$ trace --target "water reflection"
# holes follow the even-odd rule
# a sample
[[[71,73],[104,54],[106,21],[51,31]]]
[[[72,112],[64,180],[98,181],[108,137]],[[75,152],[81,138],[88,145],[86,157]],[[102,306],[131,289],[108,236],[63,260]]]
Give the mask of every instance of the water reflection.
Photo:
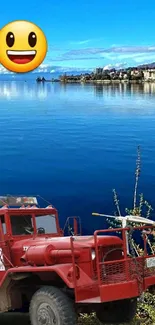
[[[155,96],[155,83],[130,84],[126,83],[106,84],[102,85],[102,84],[91,85],[93,84],[70,84],[48,83],[38,83],[30,81],[26,82],[27,81],[9,81],[3,82],[3,80],[0,84],[0,100],[6,99],[11,100],[23,99],[28,101],[37,100],[42,101],[53,95],[62,94],[62,96],[66,96],[66,92],[71,98],[75,97],[79,98],[84,92],[89,97],[90,92],[94,97],[100,97],[104,96],[111,97],[121,96],[122,97],[136,95],[134,94],[140,95]]]
[[[56,85],[54,85],[50,83],[46,84],[42,83],[38,84],[34,82],[17,82],[13,81],[11,82],[1,82],[0,85],[0,99],[4,98],[8,100],[21,99],[21,98],[25,100],[43,100],[47,98],[49,93],[50,95],[53,91],[55,94],[56,90]]]
[[[100,97],[104,95],[110,96],[114,96],[121,95],[121,96],[125,95],[144,94],[155,95],[155,83],[152,83],[147,82],[139,84],[124,83],[106,84],[104,85],[100,84],[94,85],[94,92],[97,97]]]

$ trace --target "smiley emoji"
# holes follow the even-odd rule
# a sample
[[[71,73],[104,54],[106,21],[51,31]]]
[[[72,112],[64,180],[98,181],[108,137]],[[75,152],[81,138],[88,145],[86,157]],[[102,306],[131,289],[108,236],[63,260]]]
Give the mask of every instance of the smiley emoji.
[[[13,72],[22,73],[31,71],[35,69],[40,66],[44,59],[46,55],[47,51],[47,41],[45,36],[42,30],[36,25],[30,22],[26,21],[14,21],[4,26],[0,31],[0,63],[7,69]]]

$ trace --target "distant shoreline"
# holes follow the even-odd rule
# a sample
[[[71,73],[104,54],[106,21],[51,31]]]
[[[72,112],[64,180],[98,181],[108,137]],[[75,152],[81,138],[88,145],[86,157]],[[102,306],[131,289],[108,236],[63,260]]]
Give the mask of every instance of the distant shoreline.
[[[67,83],[72,84],[72,83],[85,84],[138,84],[151,83],[155,83],[155,79],[154,81],[147,81],[143,80],[139,81],[135,80],[95,80],[83,81],[77,80],[71,81],[73,80],[68,80],[64,82],[62,81],[59,82],[62,84],[69,84]]]
[[[36,81],[39,83],[49,83],[49,82],[53,83],[70,84],[138,84],[151,83],[155,83],[155,80],[84,80],[86,81],[78,80],[71,80],[69,79],[64,81],[56,79],[57,80],[52,80]]]

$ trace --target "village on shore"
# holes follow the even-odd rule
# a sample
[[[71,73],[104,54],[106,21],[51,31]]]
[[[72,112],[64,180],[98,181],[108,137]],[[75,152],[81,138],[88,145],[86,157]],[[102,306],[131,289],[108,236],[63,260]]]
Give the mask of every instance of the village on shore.
[[[48,81],[66,83],[112,83],[129,82],[134,83],[151,82],[155,82],[155,67],[154,67],[140,66],[142,67],[138,67],[116,70],[118,69],[110,69],[108,70],[104,68],[96,68],[93,72],[74,75],[67,75],[66,73],[62,75],[57,79],[47,80],[43,77],[43,78],[38,77],[36,80],[38,82],[43,82]]]

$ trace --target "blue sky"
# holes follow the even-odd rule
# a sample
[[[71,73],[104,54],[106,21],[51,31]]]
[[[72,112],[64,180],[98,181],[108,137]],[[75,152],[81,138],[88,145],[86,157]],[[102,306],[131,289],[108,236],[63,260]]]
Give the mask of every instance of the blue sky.
[[[45,33],[48,41],[49,48],[46,58],[38,71],[47,71],[52,73],[56,71],[83,70],[91,70],[98,66],[115,67],[123,67],[132,66],[155,61],[155,0],[123,0],[111,0],[107,1],[103,0],[80,0],[76,1],[66,0],[42,0],[11,1],[1,1],[0,18],[0,28],[11,21],[22,19],[32,21],[41,27]],[[5,73],[5,69],[1,67],[0,71]]]

